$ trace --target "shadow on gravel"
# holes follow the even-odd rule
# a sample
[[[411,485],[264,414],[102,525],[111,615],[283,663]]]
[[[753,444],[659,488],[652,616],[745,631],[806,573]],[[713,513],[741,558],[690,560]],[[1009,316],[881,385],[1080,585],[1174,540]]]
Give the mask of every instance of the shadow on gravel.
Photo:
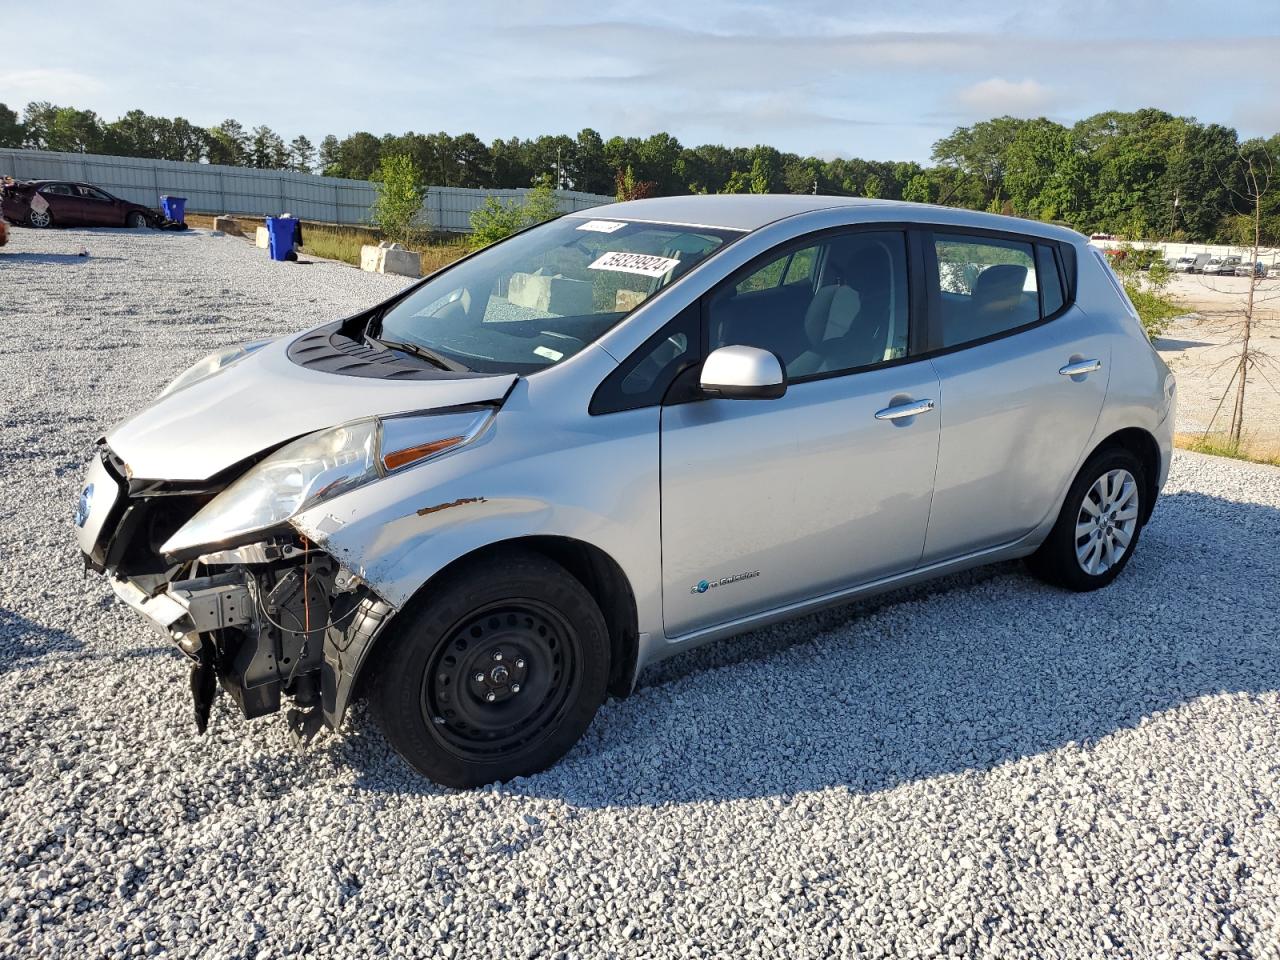
[[[124,259],[120,257],[96,257],[91,254],[87,256],[82,256],[77,253],[30,253],[14,252],[0,255],[3,261],[15,261],[33,263],[67,264],[76,263],[86,263],[92,261],[116,261]]]
[[[1073,744],[1087,745],[1199,697],[1224,693],[1256,695],[1280,690],[1280,563],[1280,509],[1188,492],[1166,495],[1125,573],[1111,588],[1091,594],[1073,594],[1044,586],[1024,575],[1017,564],[1002,564],[710,645],[652,668],[633,697],[604,705],[584,740],[563,762],[542,774],[499,788],[506,793],[561,799],[576,806],[642,805],[774,796],[841,786],[861,794],[935,776],[984,770]],[[335,742],[333,760],[360,770],[358,785],[367,790],[436,794],[439,788],[415,778],[362,720],[348,743]]]
[[[22,661],[37,658],[52,652],[73,652],[83,649],[83,643],[67,631],[46,627],[36,623],[8,608],[0,608],[0,674]]]

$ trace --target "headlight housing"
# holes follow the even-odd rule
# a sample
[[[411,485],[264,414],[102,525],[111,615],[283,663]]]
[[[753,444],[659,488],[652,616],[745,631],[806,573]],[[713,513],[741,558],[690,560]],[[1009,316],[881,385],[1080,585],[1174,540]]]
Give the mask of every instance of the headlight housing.
[[[441,455],[477,439],[493,418],[494,408],[483,407],[445,413],[362,419],[310,434],[284,446],[254,466],[222,492],[173,535],[161,548],[162,554],[171,555],[260,533],[318,504],[380,478]]]
[[[159,395],[158,399],[205,379],[246,357],[270,343],[272,339],[264,339],[227,348],[208,355],[184,371],[164,388]]]

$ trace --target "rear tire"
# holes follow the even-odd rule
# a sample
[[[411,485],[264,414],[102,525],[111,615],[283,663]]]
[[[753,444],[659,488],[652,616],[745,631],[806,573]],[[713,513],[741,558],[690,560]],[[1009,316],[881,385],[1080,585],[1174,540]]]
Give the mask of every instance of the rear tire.
[[[611,648],[603,615],[587,589],[562,567],[537,553],[521,551],[480,559],[451,572],[399,615],[381,649],[370,691],[372,711],[392,747],[421,774],[446,787],[467,788],[540,772],[558,761],[584,734],[606,694]]]
[[[1069,489],[1057,522],[1040,548],[1027,559],[1027,566],[1036,577],[1049,583],[1079,592],[1091,591],[1108,585],[1120,574],[1137,548],[1147,506],[1144,502],[1145,478],[1141,461],[1125,448],[1111,447],[1098,452],[1086,462]]]
[[[136,229],[149,227],[147,219],[144,215],[136,211],[129,213],[126,218],[126,227]]]
[[[27,224],[33,228],[42,229],[52,226],[53,220],[51,213],[47,210],[38,212],[32,209],[27,216]]]

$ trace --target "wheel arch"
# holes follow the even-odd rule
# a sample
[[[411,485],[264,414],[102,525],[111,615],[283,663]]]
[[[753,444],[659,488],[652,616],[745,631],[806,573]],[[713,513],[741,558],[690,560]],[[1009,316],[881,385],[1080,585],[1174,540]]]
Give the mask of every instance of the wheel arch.
[[[1140,427],[1127,427],[1111,433],[1097,444],[1086,459],[1085,463],[1104,450],[1114,448],[1126,449],[1137,457],[1143,468],[1142,513],[1141,521],[1145,524],[1151,516],[1159,491],[1161,460],[1159,443],[1150,432]]]
[[[633,589],[621,567],[613,557],[596,545],[570,537],[554,535],[527,535],[494,542],[476,548],[457,557],[439,569],[421,584],[404,606],[423,602],[435,585],[456,570],[479,559],[519,550],[535,552],[561,565],[592,595],[600,609],[608,628],[611,654],[608,690],[613,696],[627,696],[631,692],[638,654],[638,611]],[[380,630],[360,657],[351,691],[352,698],[363,695],[376,664],[386,631]]]

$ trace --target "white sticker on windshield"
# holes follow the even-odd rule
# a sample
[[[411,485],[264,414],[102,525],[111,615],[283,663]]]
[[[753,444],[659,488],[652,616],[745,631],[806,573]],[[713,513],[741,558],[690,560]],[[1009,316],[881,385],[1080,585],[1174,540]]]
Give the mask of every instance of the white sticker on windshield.
[[[553,362],[557,362],[563,358],[564,354],[551,348],[541,345],[534,348],[532,352],[537,355],[547,358]]]
[[[613,271],[635,274],[657,278],[663,277],[679,264],[680,260],[659,256],[615,251],[606,253],[589,265],[589,269]]]
[[[577,227],[577,230],[607,233],[612,233],[625,226],[626,222],[621,222],[601,220],[591,220]]]

